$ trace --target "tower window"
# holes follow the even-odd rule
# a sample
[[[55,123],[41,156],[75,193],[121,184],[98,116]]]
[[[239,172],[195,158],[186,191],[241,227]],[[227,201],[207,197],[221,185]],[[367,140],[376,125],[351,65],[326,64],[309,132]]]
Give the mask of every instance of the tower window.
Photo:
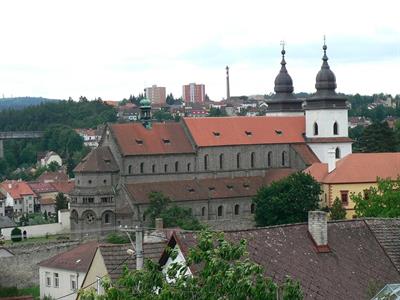
[[[250,208],[251,214],[254,214],[255,212],[255,205],[256,204],[252,203]]]
[[[313,126],[313,131],[315,136],[318,135],[318,124],[315,122]]]
[[[152,166],[152,173],[155,173],[155,169],[156,167],[154,163]]]
[[[177,160],[175,163],[175,172],[178,172],[179,168],[179,164]]]
[[[234,213],[235,215],[239,215],[239,207],[240,209],[239,204],[236,204],[234,208]]]
[[[204,170],[208,170],[208,156],[207,153],[204,157]]]
[[[338,146],[335,150],[335,157],[336,159],[340,159],[340,149]]]
[[[205,212],[206,208],[204,207],[202,207],[202,216],[204,217],[205,216]]]
[[[189,162],[187,165],[187,171],[190,172],[191,170],[191,165]]]
[[[164,167],[164,172],[167,173],[168,171],[168,164],[165,164]]]
[[[237,165],[238,170],[240,167],[240,153],[237,153],[236,161]]]
[[[272,166],[272,155],[273,155],[272,151],[269,151],[267,157],[267,166],[270,167]]]
[[[140,165],[140,173],[144,173],[144,164],[143,161]]]
[[[225,155],[221,154],[219,156],[219,168],[222,169],[223,169],[223,164],[224,156]]]
[[[255,164],[255,154],[253,151],[251,154],[250,162],[251,168],[254,168]]]
[[[217,211],[218,217],[224,216],[223,215],[223,206],[221,205],[222,206],[218,206],[218,213]]]
[[[333,133],[334,135],[338,135],[338,124],[336,121],[333,126]]]
[[[132,165],[129,165],[128,168],[128,174],[131,174],[132,172]]]
[[[282,166],[286,166],[287,164],[287,153],[288,152],[284,151],[282,153]]]

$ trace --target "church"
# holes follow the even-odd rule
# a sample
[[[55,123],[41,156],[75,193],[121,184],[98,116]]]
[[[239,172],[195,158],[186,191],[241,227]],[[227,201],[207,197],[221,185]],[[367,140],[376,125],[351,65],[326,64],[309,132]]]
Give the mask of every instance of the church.
[[[267,101],[268,109],[265,116],[255,117],[184,118],[179,122],[152,123],[150,113],[152,104],[146,98],[141,101],[141,118],[139,122],[120,124],[108,124],[104,131],[99,147],[91,151],[75,168],[75,189],[70,193],[71,227],[72,232],[106,234],[119,226],[131,226],[147,224],[145,212],[149,204],[149,193],[160,192],[167,196],[177,205],[191,209],[192,215],[212,227],[220,229],[242,229],[254,226],[254,208],[252,198],[260,187],[304,169],[316,162],[328,163],[352,153],[352,141],[348,136],[348,104],[346,98],[336,93],[336,78],[328,63],[327,46],[323,45],[322,66],[316,77],[316,93],[306,99],[297,99],[293,92],[293,82],[286,68],[285,49],[282,50],[281,69],[275,80],[274,97]]]

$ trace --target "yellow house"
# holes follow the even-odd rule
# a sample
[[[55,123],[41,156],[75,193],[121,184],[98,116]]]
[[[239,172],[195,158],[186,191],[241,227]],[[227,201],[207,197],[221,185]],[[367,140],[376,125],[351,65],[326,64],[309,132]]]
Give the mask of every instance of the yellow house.
[[[377,178],[386,179],[396,179],[400,174],[400,153],[354,153],[348,155],[341,159],[336,161],[335,159],[329,160],[328,158],[328,163],[314,163],[304,171],[310,174],[320,183],[323,190],[321,198],[322,204],[331,207],[336,197],[340,199],[347,212],[347,218],[351,218],[355,215],[354,204],[350,197],[351,194],[363,193],[364,197],[368,197],[369,188],[377,186]]]

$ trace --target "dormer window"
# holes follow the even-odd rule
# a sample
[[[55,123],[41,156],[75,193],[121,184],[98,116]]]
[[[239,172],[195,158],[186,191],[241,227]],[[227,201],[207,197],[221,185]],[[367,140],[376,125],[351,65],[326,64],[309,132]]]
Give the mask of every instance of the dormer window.
[[[245,131],[245,134],[248,136],[252,136],[252,132],[250,131]]]
[[[169,139],[164,138],[161,140],[165,143],[163,144],[170,144],[171,143]]]
[[[213,131],[213,135],[217,137],[221,136],[220,135],[220,132]]]
[[[209,191],[214,191],[215,189],[215,187],[208,187]]]
[[[143,140],[139,139],[135,139],[136,143],[139,145],[143,145]]]
[[[280,136],[281,135],[284,133],[280,130],[275,130],[275,133]]]
[[[243,186],[244,188],[248,189],[250,187],[249,183],[244,183]]]
[[[188,188],[188,192],[193,193],[195,192],[195,189],[193,188]]]
[[[234,189],[233,188],[233,185],[227,185],[226,187],[230,190]]]

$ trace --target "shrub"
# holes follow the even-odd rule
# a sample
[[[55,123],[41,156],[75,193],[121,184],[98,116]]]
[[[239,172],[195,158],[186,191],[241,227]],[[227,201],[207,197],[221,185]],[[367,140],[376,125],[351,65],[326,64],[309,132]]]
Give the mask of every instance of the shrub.
[[[11,231],[11,240],[14,242],[20,242],[22,239],[22,232],[20,228],[16,227]]]
[[[106,238],[107,242],[113,244],[125,244],[130,242],[128,237],[125,235],[120,234],[116,233],[110,233]]]

